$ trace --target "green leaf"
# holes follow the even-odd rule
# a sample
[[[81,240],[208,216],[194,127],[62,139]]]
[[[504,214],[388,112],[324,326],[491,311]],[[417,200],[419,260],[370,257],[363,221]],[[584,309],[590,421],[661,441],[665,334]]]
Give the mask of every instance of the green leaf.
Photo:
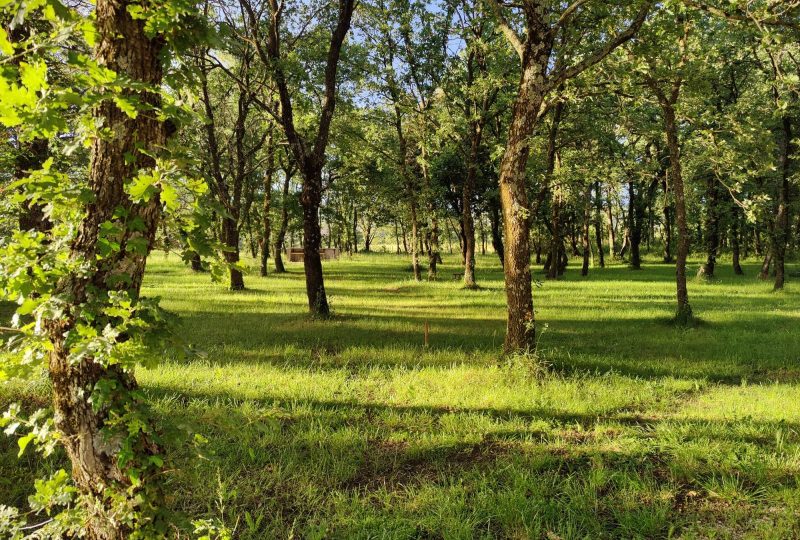
[[[130,118],[135,119],[138,115],[138,101],[130,97],[114,96],[113,100],[117,107]]]
[[[20,78],[23,86],[31,91],[36,92],[47,87],[47,65],[42,61],[34,63],[20,62]]]
[[[0,27],[0,51],[5,55],[10,56],[14,54],[14,48],[11,42],[9,41],[7,32],[4,28]]]
[[[18,441],[18,445],[20,449],[18,455],[19,458],[23,455],[26,448],[30,442],[35,438],[35,434],[32,432],[22,437]]]

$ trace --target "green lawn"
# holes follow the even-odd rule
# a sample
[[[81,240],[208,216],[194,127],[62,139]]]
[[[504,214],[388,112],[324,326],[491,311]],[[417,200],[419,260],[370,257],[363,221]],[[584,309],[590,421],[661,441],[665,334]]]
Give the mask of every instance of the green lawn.
[[[181,315],[187,339],[204,353],[181,363],[168,362],[136,375],[166,424],[187,426],[208,438],[200,459],[189,443],[170,448],[169,505],[188,514],[223,517],[241,539],[272,538],[800,538],[800,287],[791,281],[784,292],[772,293],[771,284],[756,280],[757,264],[746,264],[744,277],[735,276],[723,261],[716,282],[690,282],[690,299],[703,324],[683,331],[667,323],[674,310],[674,267],[647,263],[640,272],[617,265],[581,278],[574,263],[563,281],[545,283],[534,292],[539,326],[541,359],[550,366],[546,373],[532,372],[524,359],[500,359],[505,313],[501,271],[494,256],[478,258],[480,291],[463,290],[451,275],[459,270],[456,255],[446,255],[439,283],[410,281],[408,259],[389,255],[361,255],[325,264],[328,293],[335,316],[327,322],[307,317],[302,265],[290,263],[288,275],[246,276],[247,291],[235,293],[185,269],[174,256],[155,255],[148,266],[145,294],[162,296],[163,306]],[[58,459],[42,464],[29,455],[17,461],[14,441],[0,442],[0,504],[24,501],[35,468],[55,467]],[[0,392],[29,401],[43,396],[45,387],[15,384]],[[430,348],[423,348],[424,322],[430,323]]]

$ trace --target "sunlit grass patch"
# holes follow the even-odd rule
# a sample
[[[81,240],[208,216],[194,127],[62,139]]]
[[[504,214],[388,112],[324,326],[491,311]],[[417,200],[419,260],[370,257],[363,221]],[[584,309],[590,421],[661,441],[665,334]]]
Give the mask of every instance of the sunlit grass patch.
[[[326,264],[326,284],[335,316],[325,321],[308,318],[301,265],[289,264],[288,275],[244,276],[248,291],[233,293],[182,267],[175,257],[153,256],[145,282],[145,294],[162,296],[164,307],[180,314],[184,337],[204,354],[136,373],[164,427],[179,425],[208,439],[199,451],[193,444],[176,442],[170,447],[169,506],[191,515],[223,516],[241,538],[536,538],[797,537],[800,502],[800,414],[796,405],[800,396],[800,298],[792,282],[783,294],[771,294],[769,284],[754,279],[755,265],[741,278],[721,266],[714,283],[690,283],[690,298],[704,325],[682,331],[666,324],[674,309],[674,267],[651,263],[638,273],[617,264],[581,279],[572,266],[564,278],[534,291],[540,335],[536,369],[500,355],[505,325],[505,298],[501,271],[494,257],[479,257],[477,291],[462,291],[460,281],[445,278],[460,270],[455,257],[446,255],[439,282],[413,282],[406,259],[390,255],[361,255]],[[4,438],[0,444],[0,504],[23,504],[36,466],[54,467],[58,462],[16,461],[16,442]],[[47,384],[31,386],[5,385],[2,399],[47,402]],[[429,327],[429,346],[423,346],[425,324]]]

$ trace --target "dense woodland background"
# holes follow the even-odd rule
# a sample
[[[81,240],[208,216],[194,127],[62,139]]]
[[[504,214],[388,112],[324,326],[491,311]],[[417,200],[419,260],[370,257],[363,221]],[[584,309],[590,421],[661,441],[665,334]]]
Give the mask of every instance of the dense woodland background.
[[[798,151],[800,109],[800,3],[795,0],[654,1],[348,0],[117,1],[67,2],[37,0],[0,4],[0,119],[7,136],[0,150],[0,282],[6,349],[0,357],[0,402],[10,406],[0,422],[10,437],[1,447],[0,535],[98,538],[431,537],[583,538],[588,537],[800,537],[798,390],[798,254],[800,250]],[[288,262],[290,248],[302,249],[303,263]],[[322,261],[325,247],[338,249],[338,260]]]

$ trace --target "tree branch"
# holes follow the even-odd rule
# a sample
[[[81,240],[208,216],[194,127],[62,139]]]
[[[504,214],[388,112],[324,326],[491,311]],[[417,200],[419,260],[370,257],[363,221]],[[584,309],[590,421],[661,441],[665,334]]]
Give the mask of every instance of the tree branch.
[[[524,41],[509,24],[502,12],[502,9],[497,0],[485,0],[495,16],[500,29],[517,54],[521,62],[523,61],[524,49]]]
[[[597,64],[617,48],[634,37],[643,24],[653,5],[653,0],[647,0],[627,29],[617,35],[602,47],[576,64],[570,67],[566,67],[551,76],[546,88],[547,92],[555,88],[578,75],[587,69]]]

